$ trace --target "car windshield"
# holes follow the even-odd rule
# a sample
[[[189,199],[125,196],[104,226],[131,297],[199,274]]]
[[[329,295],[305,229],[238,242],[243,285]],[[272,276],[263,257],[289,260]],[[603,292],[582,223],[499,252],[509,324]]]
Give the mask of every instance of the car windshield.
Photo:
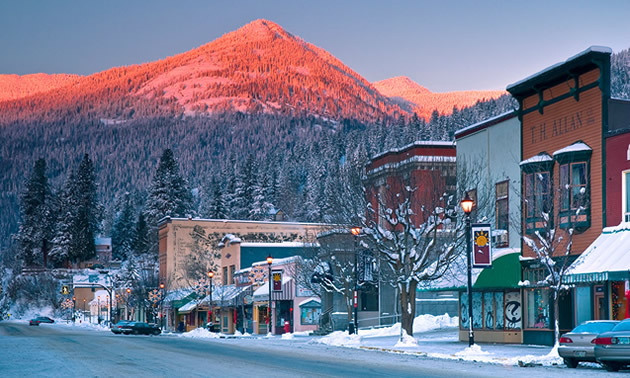
[[[577,327],[570,332],[572,333],[588,333],[597,334],[606,332],[612,329],[612,328],[619,323],[609,322],[594,322],[582,324]]]
[[[630,331],[630,321],[623,321],[615,326],[612,330],[613,331]]]

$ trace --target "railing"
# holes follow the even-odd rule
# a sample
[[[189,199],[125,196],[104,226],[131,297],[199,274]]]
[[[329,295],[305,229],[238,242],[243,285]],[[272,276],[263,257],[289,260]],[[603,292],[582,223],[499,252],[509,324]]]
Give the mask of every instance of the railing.
[[[398,322],[400,322],[400,314],[396,314],[392,315],[386,315],[377,317],[358,319],[359,329],[375,329],[389,327]],[[368,326],[361,327],[361,322],[373,321],[378,319],[378,325]],[[383,322],[384,319],[391,319],[391,322]]]

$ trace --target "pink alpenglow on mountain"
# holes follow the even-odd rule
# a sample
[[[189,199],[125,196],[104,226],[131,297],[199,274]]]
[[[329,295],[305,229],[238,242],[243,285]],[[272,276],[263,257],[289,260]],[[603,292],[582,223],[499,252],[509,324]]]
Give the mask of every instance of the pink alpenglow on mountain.
[[[428,120],[431,116],[432,110],[437,110],[441,114],[448,115],[452,113],[454,107],[460,108],[471,106],[477,102],[497,98],[507,93],[504,91],[463,91],[439,93],[433,93],[426,88],[416,83],[409,78],[404,76],[400,76],[380,81],[373,83],[380,93],[388,97],[397,103],[405,110],[411,112],[416,112],[419,116]]]

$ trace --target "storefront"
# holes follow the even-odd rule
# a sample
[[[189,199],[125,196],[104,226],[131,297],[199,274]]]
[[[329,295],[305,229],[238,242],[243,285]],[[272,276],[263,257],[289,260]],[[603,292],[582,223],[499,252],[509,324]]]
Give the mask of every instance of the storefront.
[[[520,278],[519,250],[505,250],[497,249],[492,267],[483,269],[476,278],[473,287],[472,301],[473,307],[473,327],[475,334],[475,342],[518,343],[522,342],[522,311],[521,292],[518,285]],[[468,340],[469,325],[468,294],[464,290],[460,295],[460,326],[459,337],[460,341]]]

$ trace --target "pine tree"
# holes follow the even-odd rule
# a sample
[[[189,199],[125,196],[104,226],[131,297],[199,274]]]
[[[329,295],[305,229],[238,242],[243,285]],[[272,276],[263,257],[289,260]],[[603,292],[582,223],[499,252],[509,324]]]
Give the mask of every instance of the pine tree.
[[[227,219],[227,211],[222,190],[220,185],[215,176],[212,183],[213,188],[213,192],[208,214],[211,219]]]
[[[75,188],[71,192],[76,198],[75,218],[74,219],[75,223],[72,228],[73,236],[71,245],[70,258],[74,261],[86,261],[96,256],[96,250],[94,240],[98,232],[101,218],[102,210],[97,197],[97,189],[95,172],[93,164],[88,154],[85,154],[80,164],[76,175],[74,184]]]
[[[112,257],[117,260],[124,260],[132,255],[134,246],[135,222],[135,208],[133,200],[129,192],[126,192],[121,199],[120,207],[120,211],[116,214],[112,228]]]
[[[145,215],[149,230],[149,250],[157,254],[157,233],[158,221],[164,217],[184,217],[192,214],[193,202],[191,192],[185,179],[181,176],[177,162],[175,160],[172,150],[166,148],[161,157],[157,170],[150,187],[146,206]]]
[[[148,238],[148,227],[143,213],[139,213],[137,221],[135,225],[133,243],[132,250],[135,255],[140,255],[146,253],[148,248],[149,243]]]
[[[67,179],[64,188],[59,191],[56,203],[55,210],[58,215],[55,230],[50,256],[56,266],[60,266],[68,264],[70,260],[70,252],[72,244],[73,233],[72,228],[75,223],[75,208],[76,204],[73,203],[74,199],[70,193],[73,189],[74,173],[71,173]]]
[[[39,159],[35,163],[31,174],[26,183],[24,192],[21,198],[20,213],[21,211],[21,221],[16,238],[19,244],[19,256],[23,261],[26,266],[37,264],[45,264],[48,245],[53,236],[51,231],[52,227],[53,213],[51,208],[52,204],[52,195],[46,175],[46,161],[43,159]]]

